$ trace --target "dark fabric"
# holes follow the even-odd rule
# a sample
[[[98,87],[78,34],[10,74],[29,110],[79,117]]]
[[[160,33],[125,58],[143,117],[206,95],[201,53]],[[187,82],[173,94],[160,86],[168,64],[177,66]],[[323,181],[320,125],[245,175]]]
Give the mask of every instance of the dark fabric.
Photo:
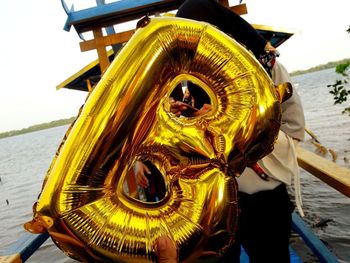
[[[269,75],[271,78],[272,76],[272,69],[275,64],[276,60],[276,54],[275,54],[272,52],[264,52],[259,56],[258,60],[260,63],[264,68]]]
[[[251,195],[244,193],[239,193],[240,216],[237,237],[237,241],[222,258],[220,262],[239,262],[240,244],[244,247],[249,257],[250,263],[290,263],[289,240],[291,232],[291,214],[294,208],[289,196],[285,185],[282,184],[273,190],[263,191]]]
[[[257,58],[264,52],[266,41],[248,22],[232,11],[214,0],[186,0],[178,9],[176,16],[195,20],[207,22],[218,27],[222,31],[232,36],[237,41],[244,45],[248,49],[252,51]]]
[[[194,107],[198,109],[200,109],[202,108],[204,104],[211,104],[210,98],[209,97],[207,93],[200,87],[190,81],[188,81],[187,84],[189,90],[191,94],[194,98],[195,99],[195,103]]]
[[[185,103],[191,106],[192,106],[192,98],[193,98],[191,95],[190,97],[184,98],[183,101]]]
[[[181,115],[185,116],[186,117],[192,117],[193,115],[193,110],[189,108],[187,109],[182,111]],[[192,102],[193,96],[189,95],[191,96],[187,98],[183,98],[182,102],[187,104],[191,106],[192,106]]]
[[[145,174],[149,182],[149,186],[143,190],[145,190],[145,192],[147,202],[156,202],[161,200],[164,198],[166,189],[165,188],[165,183],[161,173],[151,161],[145,161],[144,163],[149,169],[151,173],[152,174]]]

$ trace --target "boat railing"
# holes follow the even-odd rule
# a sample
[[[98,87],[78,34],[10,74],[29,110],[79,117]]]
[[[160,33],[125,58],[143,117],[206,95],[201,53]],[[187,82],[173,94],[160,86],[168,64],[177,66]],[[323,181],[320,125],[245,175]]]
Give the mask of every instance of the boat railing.
[[[317,177],[324,182],[346,196],[350,198],[350,170],[347,168],[339,165],[334,162],[327,159],[301,147],[297,147],[297,153],[298,163],[301,168],[313,175]]]

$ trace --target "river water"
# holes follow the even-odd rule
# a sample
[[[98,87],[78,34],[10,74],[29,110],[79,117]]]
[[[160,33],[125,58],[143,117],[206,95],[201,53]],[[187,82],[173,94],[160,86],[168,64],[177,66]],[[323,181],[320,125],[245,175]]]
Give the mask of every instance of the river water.
[[[68,125],[54,128],[2,139],[0,139],[0,244],[0,255],[4,252],[6,248],[22,236],[25,232],[22,225],[32,218],[32,206],[39,194],[44,176],[68,127]],[[350,168],[350,163],[346,160],[350,158],[350,117],[341,113],[343,106],[334,106],[332,97],[328,93],[327,84],[333,84],[337,76],[333,69],[330,69],[293,77],[293,81],[296,85],[302,100],[306,118],[307,127],[315,133],[320,141],[326,148],[330,148],[337,152],[338,157],[336,162],[340,165]],[[325,184],[310,174],[302,171],[301,176],[303,200],[304,204],[305,220],[337,256],[341,262],[350,262],[350,199]],[[47,241],[27,262],[75,262],[71,259],[66,257],[51,241]],[[314,152],[317,148],[309,142],[310,137],[306,134],[306,140],[303,145]],[[314,226],[324,220],[328,221],[327,225],[322,227]],[[329,152],[325,157],[331,159]]]

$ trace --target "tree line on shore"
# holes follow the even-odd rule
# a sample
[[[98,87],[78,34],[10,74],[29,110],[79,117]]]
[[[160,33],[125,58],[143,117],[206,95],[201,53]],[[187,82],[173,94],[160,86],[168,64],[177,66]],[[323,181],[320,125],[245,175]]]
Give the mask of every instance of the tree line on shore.
[[[291,76],[301,75],[304,74],[318,71],[331,68],[336,68],[337,65],[347,63],[349,60],[350,62],[350,58],[347,58],[342,60],[331,62],[327,62],[329,63],[319,65],[308,69],[306,70],[299,70],[291,72]]]
[[[62,119],[53,121],[46,123],[39,124],[24,128],[20,130],[16,130],[0,133],[0,139],[2,138],[14,136],[26,133],[28,133],[40,130],[47,129],[51,128],[65,125],[70,124],[76,119],[76,117],[72,117],[67,119]]]

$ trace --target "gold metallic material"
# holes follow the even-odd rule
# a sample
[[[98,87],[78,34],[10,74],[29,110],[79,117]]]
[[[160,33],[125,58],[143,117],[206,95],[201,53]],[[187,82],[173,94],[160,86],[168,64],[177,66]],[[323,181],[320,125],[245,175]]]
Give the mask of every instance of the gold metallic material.
[[[47,175],[47,179],[35,208],[33,222],[26,225],[27,229],[46,229],[58,247],[68,255],[81,261],[98,262],[154,262],[154,245],[157,238],[167,234],[178,246],[180,260],[193,260],[205,251],[222,252],[232,242],[237,223],[238,212],[237,203],[237,184],[233,175],[239,175],[247,164],[254,162],[271,151],[279,128],[280,108],[272,81],[254,57],[230,37],[208,24],[180,18],[161,17],[152,19],[135,33],[115,59],[89,97],[61,147]],[[123,189],[123,183],[134,161],[151,160],[162,174],[166,187],[166,196],[158,202],[146,203],[128,196]],[[211,101],[211,111],[196,117],[178,118],[170,110],[169,95],[182,80],[189,80],[202,88],[208,95]]]
[[[275,86],[279,99],[280,102],[282,103],[292,97],[293,93],[292,83],[286,82],[279,85]]]

